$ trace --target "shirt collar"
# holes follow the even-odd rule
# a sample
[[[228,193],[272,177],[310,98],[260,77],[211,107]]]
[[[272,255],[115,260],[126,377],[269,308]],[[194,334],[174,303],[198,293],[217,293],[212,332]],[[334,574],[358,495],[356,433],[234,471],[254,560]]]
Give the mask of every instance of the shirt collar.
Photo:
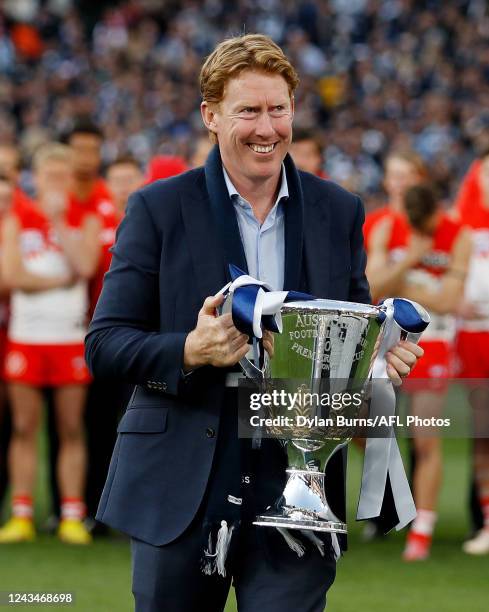
[[[279,202],[280,202],[282,198],[288,198],[289,194],[285,168],[284,164],[282,162],[281,171],[281,181],[280,188],[275,202],[275,206]],[[228,192],[232,201],[236,195],[243,200],[244,199],[239,193],[236,189],[231,180],[224,166],[222,166],[225,181]]]

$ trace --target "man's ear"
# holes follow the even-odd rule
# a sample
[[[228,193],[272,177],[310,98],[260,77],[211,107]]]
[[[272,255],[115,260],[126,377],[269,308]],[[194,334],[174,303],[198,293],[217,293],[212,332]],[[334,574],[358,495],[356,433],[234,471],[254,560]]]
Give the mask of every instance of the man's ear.
[[[213,133],[217,134],[217,125],[215,119],[216,119],[215,114],[216,116],[214,104],[211,106],[208,102],[204,101],[201,104],[200,108],[203,121],[207,129]]]

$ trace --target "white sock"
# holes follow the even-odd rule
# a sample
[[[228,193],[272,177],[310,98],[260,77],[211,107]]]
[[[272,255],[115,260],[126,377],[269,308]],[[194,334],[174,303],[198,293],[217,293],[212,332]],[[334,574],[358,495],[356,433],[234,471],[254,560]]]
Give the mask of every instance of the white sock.
[[[417,515],[411,527],[411,531],[423,535],[428,536],[432,535],[437,518],[437,513],[433,511],[420,509],[417,511]]]

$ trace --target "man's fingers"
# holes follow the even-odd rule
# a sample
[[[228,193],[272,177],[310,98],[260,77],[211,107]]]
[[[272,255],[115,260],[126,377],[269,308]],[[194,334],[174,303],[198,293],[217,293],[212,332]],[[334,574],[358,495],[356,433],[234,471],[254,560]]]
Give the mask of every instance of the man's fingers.
[[[247,353],[249,349],[249,345],[246,343],[245,345],[238,349],[233,353],[231,361],[231,365],[233,365],[239,362]]]
[[[216,308],[222,304],[224,300],[224,297],[221,293],[216,295],[207,297],[204,302],[199,314],[204,314],[214,316],[216,315]]]
[[[401,386],[402,384],[402,380],[398,373],[394,367],[388,363],[387,366],[387,373],[389,378],[395,386]]]
[[[397,345],[390,351],[391,354],[396,356],[410,368],[414,367],[417,361],[418,357],[412,352],[406,349],[401,346]]]
[[[400,341],[397,346],[401,347],[415,354],[417,358],[423,357],[424,353],[424,352],[423,348],[419,346],[419,345],[409,341]]]
[[[219,318],[219,322],[223,327],[227,329],[230,328],[235,328],[231,313],[227,313],[225,314],[220,316]]]
[[[248,337],[247,335],[243,334],[238,330],[236,328],[232,328],[226,331],[228,340],[230,341],[234,341],[238,338],[242,337],[247,339]]]
[[[411,370],[411,366],[406,363],[396,355],[392,352],[390,352],[386,355],[387,363],[395,369],[397,373],[400,377],[404,377],[408,375]]]
[[[248,336],[247,336],[243,334],[239,334],[239,336],[232,341],[230,345],[231,350],[233,353],[237,351],[242,349],[244,346],[248,347],[247,350],[249,349],[248,340],[249,340]]]

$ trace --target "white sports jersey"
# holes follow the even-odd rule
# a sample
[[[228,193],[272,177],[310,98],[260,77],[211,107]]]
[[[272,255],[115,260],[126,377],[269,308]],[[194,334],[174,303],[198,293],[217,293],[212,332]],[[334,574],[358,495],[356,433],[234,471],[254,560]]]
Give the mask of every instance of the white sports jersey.
[[[11,298],[11,309],[8,336],[11,341],[26,344],[64,344],[83,343],[86,332],[88,301],[88,290],[86,281],[77,281],[72,286],[37,292],[13,291]],[[32,227],[32,215],[29,219],[29,227],[21,228],[21,247],[23,264],[28,271],[41,277],[51,277],[69,273],[70,268],[66,257],[59,247],[57,239],[52,229],[45,226]],[[80,231],[73,227],[73,232]],[[22,216],[19,215],[22,224]]]
[[[468,275],[465,287],[465,298],[476,305],[479,312],[485,316],[480,319],[465,319],[460,321],[459,328],[468,331],[489,331],[489,229],[472,229],[473,251],[469,267]]]

